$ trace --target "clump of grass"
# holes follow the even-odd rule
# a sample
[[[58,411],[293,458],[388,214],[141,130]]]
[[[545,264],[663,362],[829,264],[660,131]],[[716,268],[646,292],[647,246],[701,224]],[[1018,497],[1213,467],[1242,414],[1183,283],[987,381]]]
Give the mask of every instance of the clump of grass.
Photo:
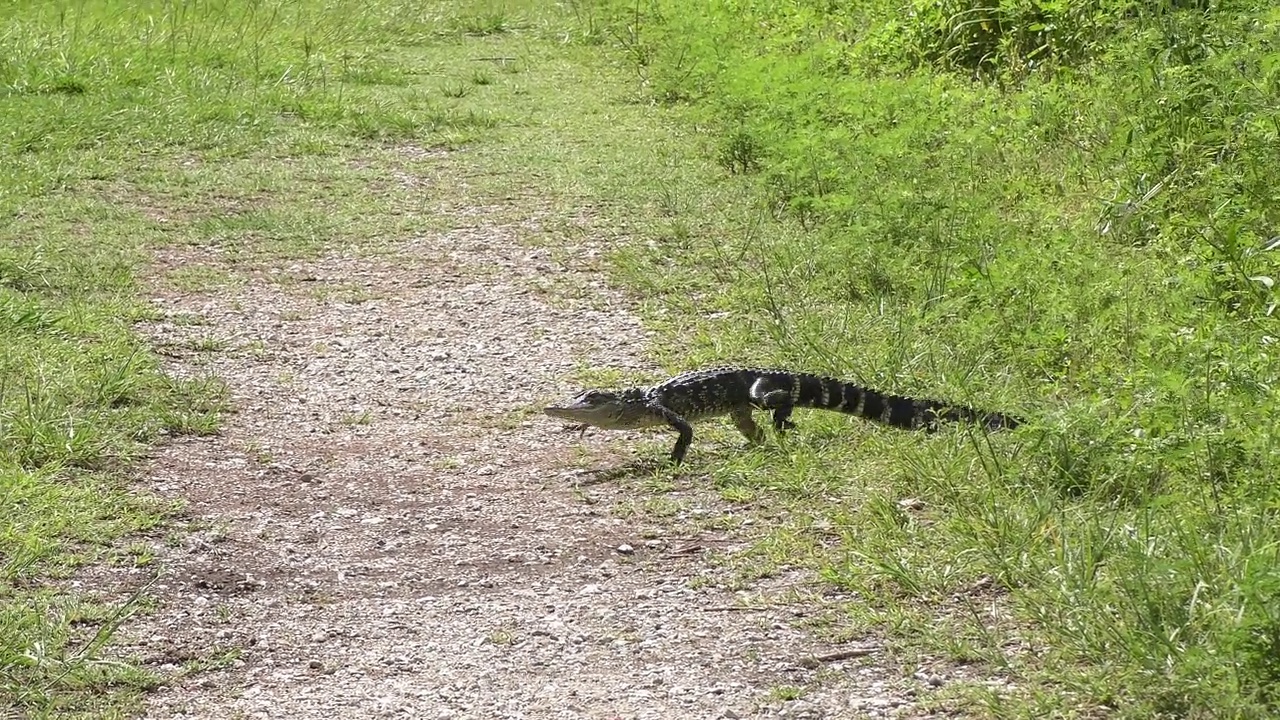
[[[457,32],[467,36],[482,37],[501,35],[512,32],[523,25],[516,15],[516,9],[509,3],[486,0],[481,2],[469,4],[459,9],[453,22]]]
[[[444,85],[441,89],[441,94],[447,98],[456,99],[460,99],[465,97],[471,93],[472,89],[471,87],[461,82],[455,82]]]

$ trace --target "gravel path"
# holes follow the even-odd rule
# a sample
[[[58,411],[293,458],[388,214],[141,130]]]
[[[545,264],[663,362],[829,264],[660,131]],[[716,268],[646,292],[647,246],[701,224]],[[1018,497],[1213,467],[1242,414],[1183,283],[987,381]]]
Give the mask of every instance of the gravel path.
[[[486,208],[471,208],[467,227],[415,238],[387,251],[254,267],[247,283],[193,294],[156,281],[152,300],[165,319],[145,328],[176,374],[214,373],[228,382],[234,409],[217,438],[179,438],[158,450],[144,484],[159,495],[186,501],[191,529],[154,542],[160,576],[149,589],[155,609],[125,625],[126,651],[173,680],[150,696],[147,717],[686,718],[924,716],[912,698],[930,683],[910,678],[872,647],[830,644],[804,629],[821,607],[769,602],[804,579],[778,576],[747,590],[730,590],[709,554],[748,541],[750,525],[736,536],[715,530],[719,516],[735,512],[706,488],[686,487],[670,495],[681,511],[661,519],[624,511],[645,496],[642,479],[594,481],[575,467],[576,448],[585,445],[594,465],[617,468],[640,445],[661,457],[668,438],[653,446],[626,434],[588,434],[583,441],[530,409],[573,390],[567,376],[579,365],[642,369],[646,335],[623,299],[594,275],[565,267],[528,241],[541,230],[536,214],[517,224],[488,224]],[[156,268],[227,265],[213,249],[187,248],[163,251]],[[574,256],[589,262],[596,248],[573,247]],[[854,657],[806,662],[844,650]],[[570,298],[547,287],[576,287]]]

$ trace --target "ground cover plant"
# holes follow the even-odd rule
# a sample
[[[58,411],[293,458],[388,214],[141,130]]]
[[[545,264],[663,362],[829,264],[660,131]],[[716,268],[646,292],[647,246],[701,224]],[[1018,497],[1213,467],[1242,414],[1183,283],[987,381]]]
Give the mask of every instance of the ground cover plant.
[[[807,438],[787,440],[791,454],[718,457],[706,468],[729,498],[789,497],[792,514],[743,564],[761,573],[802,558],[834,585],[860,592],[849,627],[887,627],[908,646],[941,649],[958,662],[983,661],[1008,673],[1016,689],[974,687],[965,697],[971,711],[1019,718],[1028,712],[1139,717],[1266,717],[1280,710],[1280,533],[1276,529],[1276,282],[1280,264],[1280,13],[1266,3],[1240,2],[753,2],[671,3],[660,1],[609,5],[602,33],[651,99],[677,109],[705,132],[704,152],[749,199],[733,234],[674,202],[651,243],[620,252],[621,278],[657,297],[653,317],[687,348],[683,361],[731,357],[822,370],[907,394],[935,395],[1029,416],[1033,423],[1012,441],[962,431],[927,442],[879,433],[849,443],[845,421],[806,416]]]

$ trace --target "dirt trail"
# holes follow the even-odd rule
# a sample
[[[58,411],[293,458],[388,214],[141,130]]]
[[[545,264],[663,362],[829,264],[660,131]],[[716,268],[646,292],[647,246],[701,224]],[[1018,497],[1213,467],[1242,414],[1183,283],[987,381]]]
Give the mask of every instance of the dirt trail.
[[[567,268],[527,241],[541,230],[536,215],[518,223],[488,224],[486,208],[469,208],[472,226],[408,240],[388,253],[337,256],[254,268],[247,283],[194,294],[157,282],[153,300],[166,319],[146,329],[177,375],[215,373],[229,384],[234,410],[217,438],[181,438],[159,449],[145,481],[148,490],[189,503],[187,517],[196,530],[155,541],[160,577],[150,589],[156,609],[126,625],[127,652],[175,680],[150,696],[148,717],[680,718],[913,716],[913,682],[875,655],[803,668],[801,658],[841,650],[804,631],[805,608],[760,604],[768,586],[735,593],[725,588],[705,554],[745,541],[707,528],[726,509],[706,487],[678,492],[682,509],[661,527],[619,511],[644,491],[611,480],[580,487],[573,460],[577,438],[527,408],[572,390],[566,378],[577,364],[638,369],[647,337],[625,302],[594,275]],[[225,264],[211,249],[184,249],[163,252],[157,267]],[[586,435],[603,466],[625,462],[607,448],[635,446],[624,435]],[[580,299],[547,295],[548,282],[583,289]],[[824,675],[799,701],[782,701],[786,686],[807,686]],[[213,666],[205,672],[180,673],[194,664]],[[774,578],[773,590],[793,580]]]

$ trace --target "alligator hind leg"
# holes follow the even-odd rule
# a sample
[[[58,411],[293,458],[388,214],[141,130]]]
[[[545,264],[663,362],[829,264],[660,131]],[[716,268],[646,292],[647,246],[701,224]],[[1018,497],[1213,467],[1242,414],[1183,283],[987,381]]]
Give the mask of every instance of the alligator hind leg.
[[[732,407],[730,416],[734,424],[751,444],[761,444],[765,438],[764,433],[755,422],[751,415],[752,409],[750,405]]]
[[[751,399],[761,408],[772,411],[772,421],[776,430],[780,432],[793,429],[797,426],[789,419],[794,408],[792,395],[789,390],[773,387],[762,378],[754,383],[750,391]]]
[[[788,405],[773,410],[772,421],[776,430],[780,432],[793,429],[797,426],[795,423],[789,420],[789,418],[793,410],[793,406]]]

